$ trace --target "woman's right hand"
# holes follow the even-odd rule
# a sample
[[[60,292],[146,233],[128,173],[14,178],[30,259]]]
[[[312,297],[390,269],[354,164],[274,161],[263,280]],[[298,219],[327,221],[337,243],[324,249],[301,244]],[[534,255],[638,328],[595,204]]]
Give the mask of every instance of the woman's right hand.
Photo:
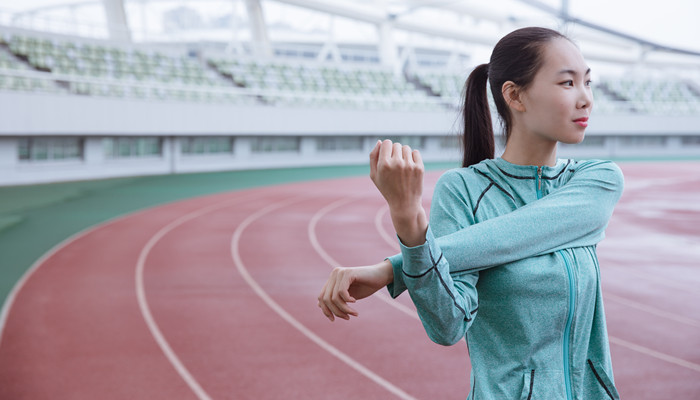
[[[336,316],[349,321],[350,316],[358,316],[358,312],[348,305],[373,294],[393,281],[393,269],[390,261],[386,260],[376,265],[349,268],[343,267],[334,268],[330,276],[318,297],[318,304],[324,315],[333,322]]]
[[[393,143],[390,139],[377,142],[370,154],[370,178],[385,199],[389,207],[391,218],[396,232],[403,244],[409,247],[417,246],[424,243],[429,220],[422,205],[424,166],[419,150],[412,150],[409,146]]]

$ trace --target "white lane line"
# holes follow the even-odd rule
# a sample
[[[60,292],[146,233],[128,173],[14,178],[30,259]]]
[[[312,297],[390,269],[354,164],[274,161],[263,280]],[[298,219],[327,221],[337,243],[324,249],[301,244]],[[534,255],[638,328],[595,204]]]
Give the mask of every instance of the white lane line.
[[[369,369],[321,338],[301,323],[285,310],[267,294],[263,288],[252,278],[242,260],[240,254],[239,246],[241,237],[246,228],[259,218],[277,209],[309,198],[305,196],[302,198],[295,198],[289,199],[275,203],[264,208],[246,218],[237,228],[234,233],[231,242],[231,255],[238,271],[247,283],[264,302],[283,319],[309,339],[328,352],[349,366],[376,383],[399,398],[409,400],[414,398],[399,388]]]
[[[211,398],[195,379],[178,357],[173,350],[159,328],[153,317],[146,297],[144,281],[144,273],[146,261],[149,254],[153,248],[163,237],[176,228],[184,223],[213,211],[226,207],[251,197],[251,194],[249,194],[201,208],[180,217],[171,222],[162,228],[151,237],[142,249],[139,255],[136,266],[135,275],[135,282],[138,302],[141,313],[152,336],[168,360],[180,376],[200,400],[211,400]]]
[[[663,178],[659,178],[637,179],[629,182],[625,182],[625,190],[642,190],[646,189],[650,187],[657,187],[667,185],[672,185],[684,183],[691,183],[699,179],[696,177],[686,177],[670,178],[667,177]]]
[[[51,257],[82,237],[93,231],[110,223],[121,217],[121,216],[111,219],[99,224],[87,228],[74,234],[57,244],[33,263],[30,267],[15,284],[12,289],[8,294],[0,312],[0,344],[1,346],[5,326],[11,309],[19,293],[23,288],[34,273]]]
[[[319,221],[328,213],[333,210],[354,200],[355,199],[342,199],[332,203],[315,213],[309,222],[307,231],[310,242],[317,253],[333,268],[342,266],[339,262],[329,255],[321,245],[316,234],[316,227]],[[382,292],[376,292],[374,296],[412,318],[419,320],[417,313],[412,309],[393,299]]]
[[[618,261],[611,261],[606,263],[606,267],[611,269],[624,270],[620,272],[627,275],[635,276],[640,279],[651,281],[658,285],[662,285],[673,288],[689,292],[696,295],[700,294],[700,290],[698,290],[697,286],[691,287],[692,283],[684,282],[669,278],[659,273],[658,275],[653,273],[639,271],[634,269],[634,265],[625,264]]]
[[[693,370],[700,371],[700,365],[696,364],[638,345],[613,336],[609,336],[610,343],[614,343],[640,353],[659,359]],[[696,327],[700,326],[700,322],[692,319],[673,314],[657,309],[617,296],[605,293],[604,297],[630,307],[635,308],[660,316]],[[375,224],[380,232],[386,232],[381,221],[388,210],[388,206],[385,206],[376,213]],[[387,232],[383,237],[389,244],[396,245],[394,240],[389,238],[390,236]]]
[[[664,318],[695,327],[700,329],[700,321],[663,310],[641,303],[619,296],[614,295],[607,292],[604,295],[604,299],[619,303],[625,306],[649,313],[659,317]]]
[[[609,342],[649,356],[667,362],[698,372],[700,372],[700,365],[678,358],[666,354],[640,345],[635,344],[613,336],[609,336]]]
[[[97,224],[86,228],[80,231],[75,233],[57,244],[44,254],[32,264],[15,284],[7,296],[0,312],[0,345],[2,342],[3,335],[9,314],[18,294],[24,287],[28,281],[39,268],[50,258],[74,242],[80,239],[86,235],[124,218],[130,216],[147,211],[154,206],[149,206],[139,210],[133,210],[123,214],[115,216]]]

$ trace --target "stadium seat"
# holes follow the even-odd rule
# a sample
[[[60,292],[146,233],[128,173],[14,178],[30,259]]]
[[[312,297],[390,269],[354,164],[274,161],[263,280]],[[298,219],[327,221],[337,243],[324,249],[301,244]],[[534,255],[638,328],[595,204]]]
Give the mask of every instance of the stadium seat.
[[[74,95],[123,97],[164,101],[217,102],[296,106],[392,110],[427,111],[447,108],[458,109],[467,72],[430,68],[412,71],[407,76],[395,75],[391,70],[375,65],[301,61],[280,58],[264,59],[203,54],[201,58],[193,58],[183,49],[164,50],[141,45],[124,45],[98,40],[47,37],[13,33],[0,35],[0,89],[54,92],[66,90]],[[594,88],[597,113],[696,114],[700,106],[700,84],[670,78],[662,80],[638,76],[619,79],[610,77],[602,79]],[[38,70],[48,74],[45,78],[34,77]],[[69,82],[64,89],[56,81]]]

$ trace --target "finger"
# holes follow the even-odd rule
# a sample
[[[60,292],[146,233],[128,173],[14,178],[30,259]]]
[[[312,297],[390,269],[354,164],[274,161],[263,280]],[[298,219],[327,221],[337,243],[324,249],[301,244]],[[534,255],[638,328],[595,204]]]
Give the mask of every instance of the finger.
[[[409,161],[413,161],[412,152],[412,151],[410,147],[411,146],[405,145],[402,148],[402,156],[404,160]]]
[[[334,301],[335,306],[345,313],[352,315],[357,316],[357,312],[347,304],[347,299],[352,298],[349,293],[348,289],[352,283],[352,279],[350,278],[350,274],[346,273],[347,269],[339,272],[339,279],[336,280],[335,286],[333,290],[334,292],[331,297]]]
[[[393,146],[392,153],[392,157],[396,159],[401,159],[403,155],[402,145],[399,143],[394,143]]]
[[[332,299],[332,295],[330,294],[330,290],[325,294],[324,299],[324,303],[331,313],[331,314],[343,319],[349,319],[349,317],[346,313],[339,309]]]
[[[370,176],[373,180],[376,175],[377,167],[377,163],[379,155],[379,151],[381,146],[381,142],[379,139],[376,144],[370,153],[369,157],[370,159]]]
[[[421,154],[420,153],[418,150],[413,150],[412,155],[412,156],[414,163],[420,167],[420,169],[424,169],[424,166]]]
[[[342,274],[341,278],[336,281],[336,284],[333,290],[333,294],[331,297],[335,306],[345,314],[356,316],[358,313],[351,307],[347,303],[347,298],[352,298],[349,293],[348,289],[351,283],[350,279],[348,279],[347,274]]]
[[[349,290],[350,287],[354,281],[353,276],[347,269],[338,272],[339,279],[336,280],[336,284],[334,289],[336,294],[342,301],[346,303],[348,302],[352,303],[356,302],[356,299],[350,295]]]
[[[337,313],[335,314],[338,316],[347,320],[349,320],[351,315],[352,316],[356,317],[358,316],[358,312],[347,304],[347,303],[340,299],[340,297],[337,297],[337,301],[334,303],[335,307],[339,310],[342,315],[342,316]]]
[[[324,315],[332,322],[334,321],[333,313],[331,311],[326,304],[324,300],[324,299],[327,289],[328,282],[327,281],[318,297],[318,305],[321,309]]]
[[[332,322],[334,321],[334,317],[333,314],[323,301],[319,301],[318,305],[321,309],[324,315]]]
[[[356,301],[356,299],[350,295],[349,290],[346,290],[339,292],[340,297],[346,302],[349,303],[355,303]]]
[[[342,311],[337,305],[334,299],[335,295],[334,291],[338,281],[340,279],[338,270],[334,270],[327,284],[326,290],[323,297],[323,302],[332,314],[339,317],[347,320],[349,317],[346,312]]]
[[[392,141],[387,139],[388,140],[383,141],[381,145],[381,147],[379,151],[378,163],[384,162],[388,161],[391,157],[392,153],[393,145]]]

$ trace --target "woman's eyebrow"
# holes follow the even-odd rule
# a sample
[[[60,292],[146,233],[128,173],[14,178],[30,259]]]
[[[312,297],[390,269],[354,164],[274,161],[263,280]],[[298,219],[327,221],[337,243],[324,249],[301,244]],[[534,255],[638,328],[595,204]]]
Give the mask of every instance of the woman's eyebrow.
[[[558,75],[559,74],[569,74],[575,76],[577,75],[577,72],[575,70],[571,69],[566,69],[559,71]],[[584,76],[590,74],[591,70],[589,67],[584,74]]]

